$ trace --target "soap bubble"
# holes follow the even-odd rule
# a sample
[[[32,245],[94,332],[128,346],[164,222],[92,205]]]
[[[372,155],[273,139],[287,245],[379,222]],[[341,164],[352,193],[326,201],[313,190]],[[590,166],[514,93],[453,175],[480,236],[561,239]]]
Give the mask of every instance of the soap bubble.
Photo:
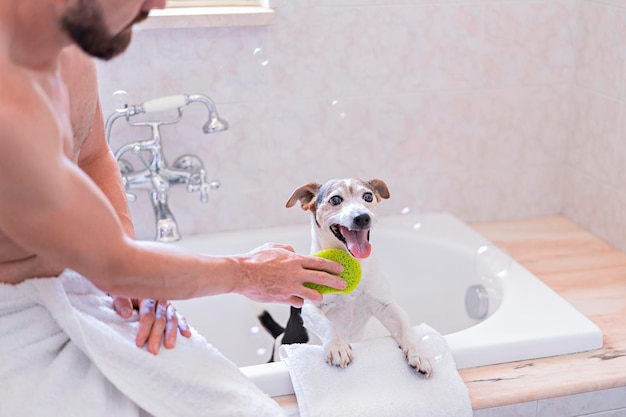
[[[407,218],[406,223],[411,229],[415,230],[419,230],[422,226],[422,221],[421,217],[418,212],[413,213],[410,207],[405,207],[401,209],[401,214]]]
[[[496,278],[503,278],[510,269],[512,261],[511,257],[507,251],[492,244],[487,244],[479,247],[475,256],[475,262],[476,272],[479,278],[488,280],[492,280]]]
[[[259,64],[264,67],[268,65],[269,64],[269,60],[266,53],[264,49],[260,47],[258,47],[253,50],[253,55]]]
[[[265,332],[262,332],[262,328],[256,324],[252,324],[248,329],[248,334],[249,334],[247,338],[249,343],[249,347],[254,351],[257,356],[266,356],[268,353],[268,349],[264,346],[266,343],[264,336],[266,335]]]
[[[337,100],[332,100],[331,103],[332,108],[334,115],[335,113],[338,117],[343,119],[347,117],[346,108],[345,104],[341,101]]]
[[[117,90],[112,94],[112,98],[113,106],[116,112],[124,112],[127,110],[130,100],[130,95],[126,91],[122,90]]]
[[[446,354],[448,349],[447,344],[443,336],[435,332],[430,332],[425,334],[419,339],[420,349],[426,357],[432,360],[437,361],[441,360]]]

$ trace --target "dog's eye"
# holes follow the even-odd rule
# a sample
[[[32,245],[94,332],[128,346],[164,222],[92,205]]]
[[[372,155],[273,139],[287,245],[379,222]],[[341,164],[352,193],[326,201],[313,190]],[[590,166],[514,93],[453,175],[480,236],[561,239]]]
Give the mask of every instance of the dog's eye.
[[[330,198],[329,203],[333,206],[335,206],[341,204],[343,200],[340,196],[334,196]]]
[[[363,194],[363,199],[367,202],[372,202],[373,200],[373,194],[369,192],[367,192]]]

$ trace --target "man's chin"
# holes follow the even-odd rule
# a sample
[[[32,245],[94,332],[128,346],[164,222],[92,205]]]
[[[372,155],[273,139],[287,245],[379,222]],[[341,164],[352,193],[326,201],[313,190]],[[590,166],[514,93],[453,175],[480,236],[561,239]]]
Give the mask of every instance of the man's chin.
[[[149,15],[149,11],[141,11],[136,17],[133,21],[129,26],[131,26],[137,23],[139,23],[147,19]]]
[[[127,49],[130,43],[132,35],[132,30],[127,29],[114,37],[111,41],[106,43],[107,44],[90,45],[78,43],[78,46],[87,54],[94,57],[105,60],[109,60],[119,55]]]
[[[146,20],[149,15],[149,11],[141,11],[136,17],[126,28],[112,38],[107,48],[103,48],[102,50],[97,50],[93,53],[91,55],[104,60],[109,60],[116,57],[125,51],[128,47],[132,38],[132,28],[135,24]]]
[[[142,11],[120,32],[113,36],[109,34],[103,24],[97,24],[101,21],[95,21],[90,25],[86,25],[84,19],[79,21],[75,16],[71,19],[67,19],[64,23],[67,32],[78,46],[86,53],[94,57],[105,60],[109,60],[119,55],[127,49],[130,43],[132,36],[132,29],[133,25],[146,19],[150,13],[146,11]]]

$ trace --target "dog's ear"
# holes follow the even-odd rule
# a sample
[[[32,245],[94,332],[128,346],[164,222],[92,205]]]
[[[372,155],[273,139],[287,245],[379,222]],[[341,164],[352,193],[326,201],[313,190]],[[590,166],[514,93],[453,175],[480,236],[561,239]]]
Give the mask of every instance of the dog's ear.
[[[379,202],[382,198],[387,199],[390,197],[390,193],[386,183],[382,180],[375,178],[368,181],[367,183],[371,188],[374,192]]]
[[[308,183],[296,189],[286,203],[286,207],[289,208],[295,205],[296,201],[300,201],[302,210],[313,210],[315,206],[315,200],[318,193],[322,185],[315,183]]]

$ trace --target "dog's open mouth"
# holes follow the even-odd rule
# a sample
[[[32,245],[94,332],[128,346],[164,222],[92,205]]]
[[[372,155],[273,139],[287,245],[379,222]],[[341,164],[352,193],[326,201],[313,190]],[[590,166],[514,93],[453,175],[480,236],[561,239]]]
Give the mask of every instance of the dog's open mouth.
[[[330,229],[337,238],[339,240],[344,243],[347,249],[353,257],[361,259],[367,258],[371,253],[371,246],[369,242],[369,229],[356,230],[352,230],[344,226],[337,224],[330,226]]]

